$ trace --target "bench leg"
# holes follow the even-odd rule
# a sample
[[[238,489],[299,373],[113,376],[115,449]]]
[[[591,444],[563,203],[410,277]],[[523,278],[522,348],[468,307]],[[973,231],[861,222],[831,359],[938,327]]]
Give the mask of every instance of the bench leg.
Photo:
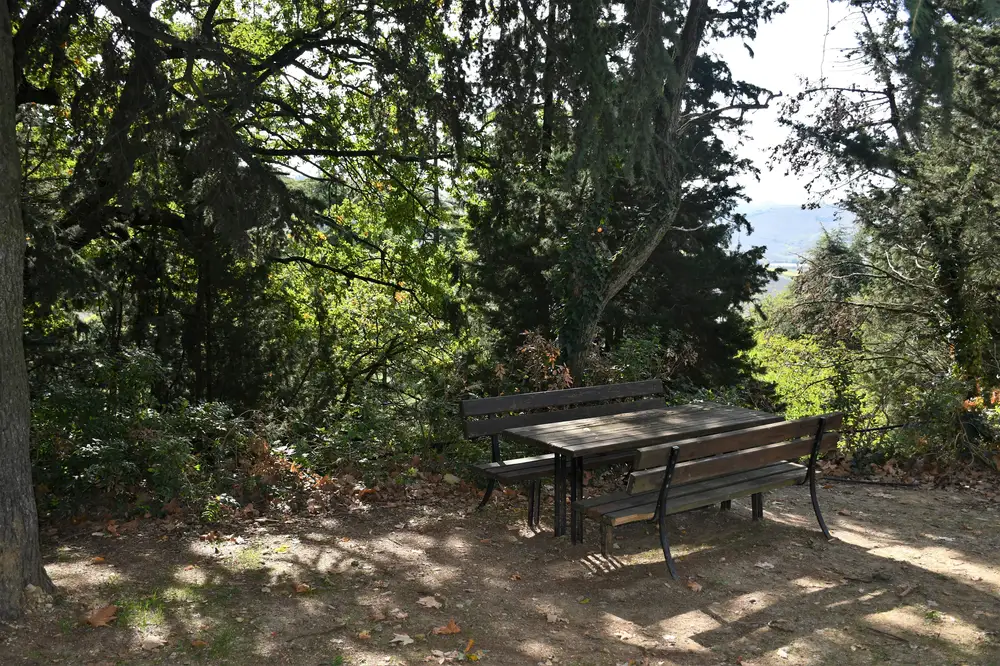
[[[476,510],[479,511],[483,509],[486,505],[495,489],[497,484],[497,480],[493,478],[490,478],[483,498],[478,506]]]
[[[754,521],[763,520],[763,498],[762,493],[754,493],[752,496],[752,518]]]
[[[659,536],[662,549],[670,575],[675,580],[679,579],[670,550],[666,521],[667,517],[663,511],[660,511],[658,516]]]
[[[534,528],[538,528],[540,524],[542,494],[542,485],[541,480],[536,480],[534,483],[534,488],[535,498],[534,502],[535,512],[532,525]]]
[[[731,510],[732,502],[731,500],[726,500],[720,503],[720,511],[726,511]]]
[[[535,490],[535,486],[539,481],[534,480],[529,483],[527,491],[528,506],[527,509],[527,523],[529,528],[533,526],[534,516],[536,510],[535,499],[536,495]]]
[[[832,537],[826,525],[820,510],[816,489],[816,484],[815,471],[813,467],[809,474],[810,490],[812,505],[820,527],[824,535],[829,541]]]
[[[602,521],[600,526],[601,534],[601,552],[603,556],[610,557],[613,547],[613,526]]]

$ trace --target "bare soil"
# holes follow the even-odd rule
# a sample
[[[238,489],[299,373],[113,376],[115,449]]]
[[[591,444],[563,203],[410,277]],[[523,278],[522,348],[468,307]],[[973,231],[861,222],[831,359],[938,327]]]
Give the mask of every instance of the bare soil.
[[[143,520],[112,536],[102,524],[84,524],[46,533],[46,563],[60,594],[47,606],[43,601],[21,624],[0,626],[0,664],[423,664],[473,660],[504,665],[735,664],[755,665],[854,664],[1000,664],[1000,500],[974,491],[957,492],[829,483],[821,492],[821,502],[835,539],[827,543],[817,528],[805,488],[791,488],[766,496],[764,522],[751,522],[749,502],[734,502],[732,511],[702,510],[673,517],[670,532],[682,581],[669,579],[653,526],[635,525],[617,529],[614,557],[600,556],[594,524],[587,522],[587,543],[576,546],[552,537],[549,524],[536,534],[524,526],[525,499],[509,491],[479,514],[473,489],[424,484],[405,501],[318,508],[313,513],[280,520],[256,519],[212,531],[184,520]],[[94,627],[80,621],[113,603],[118,609],[108,626]]]

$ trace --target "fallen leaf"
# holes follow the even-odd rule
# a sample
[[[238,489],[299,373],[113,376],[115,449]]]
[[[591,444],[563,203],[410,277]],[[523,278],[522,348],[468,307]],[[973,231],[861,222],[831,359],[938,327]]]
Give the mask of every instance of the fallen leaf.
[[[100,556],[96,556],[91,559],[91,564],[102,564],[106,563],[106,561],[104,557]]]
[[[393,619],[400,620],[406,620],[408,617],[408,613],[403,611],[397,608],[391,610],[390,614]]]
[[[474,640],[470,639],[468,642],[464,651],[467,655],[470,653],[474,644]]]
[[[184,569],[186,571],[194,570],[196,567],[196,565],[192,564],[185,566]]]
[[[433,596],[426,596],[418,599],[416,604],[429,608],[441,608],[442,604]]]
[[[846,516],[850,516],[853,514],[848,510],[844,509],[840,509],[837,511],[838,515]]]
[[[163,506],[164,511],[169,514],[175,514],[180,512],[181,508],[178,499],[175,497]]]
[[[780,658],[784,659],[788,659],[789,657],[789,652],[784,648],[780,648],[777,650],[777,654]]]
[[[299,583],[295,584],[294,589],[296,593],[309,593],[312,589],[307,583]]]
[[[281,544],[280,546],[276,547],[274,552],[279,553],[284,553],[288,552],[291,548],[289,544]]]
[[[195,648],[203,648],[208,646],[208,644],[205,640],[199,639],[195,639],[191,641],[191,646]]]
[[[371,635],[370,631],[366,630],[362,630],[364,631],[359,632],[357,636],[358,640],[369,640],[371,639]]]
[[[590,599],[586,597],[578,598],[578,602],[581,604],[588,604],[590,603]]]
[[[686,582],[686,586],[692,591],[697,593],[702,591],[703,587],[700,583],[692,579],[690,579]]]
[[[409,645],[415,642],[413,638],[406,634],[395,634],[393,638],[390,642],[391,644],[398,643],[404,646]]]
[[[774,564],[766,561],[761,561],[754,564],[755,567],[763,569],[770,570],[775,568]]]
[[[443,635],[456,634],[461,632],[461,628],[456,623],[454,619],[450,619],[447,625],[433,629],[432,633],[436,635]]]
[[[109,605],[95,611],[89,616],[85,620],[86,623],[94,627],[99,627],[106,626],[116,618],[117,606],[113,605]]]
[[[510,579],[516,581],[521,580],[521,576],[519,573],[515,573],[511,575]]]

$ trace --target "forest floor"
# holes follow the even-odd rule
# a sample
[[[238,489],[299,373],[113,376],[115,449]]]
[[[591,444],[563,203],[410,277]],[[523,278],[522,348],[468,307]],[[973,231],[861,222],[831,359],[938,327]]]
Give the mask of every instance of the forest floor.
[[[179,515],[124,524],[85,523],[46,531],[46,563],[58,593],[17,625],[0,625],[0,664],[442,664],[465,660],[508,665],[634,665],[1000,664],[1000,498],[975,490],[946,491],[835,483],[824,484],[820,499],[835,540],[827,542],[817,529],[806,489],[795,487],[767,495],[765,522],[751,522],[748,502],[734,502],[733,511],[703,510],[672,517],[671,536],[682,581],[668,578],[653,527],[639,524],[618,529],[613,558],[603,558],[596,547],[596,528],[588,522],[588,543],[574,546],[545,527],[537,534],[524,527],[525,499],[509,490],[479,514],[473,488],[426,482],[407,490],[409,499],[311,508],[313,512],[275,520],[257,517],[211,531]]]

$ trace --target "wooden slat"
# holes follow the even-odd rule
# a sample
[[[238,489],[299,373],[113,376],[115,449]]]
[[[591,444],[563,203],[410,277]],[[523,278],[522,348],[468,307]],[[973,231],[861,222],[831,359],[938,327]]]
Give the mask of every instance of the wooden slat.
[[[660,395],[664,393],[662,382],[658,379],[635,382],[518,394],[477,399],[463,400],[460,405],[460,412],[464,417],[522,411],[557,406],[563,406],[604,400],[655,395]]]
[[[821,417],[810,417],[801,419],[763,425],[702,437],[687,439],[666,444],[638,448],[634,463],[634,469],[641,470],[666,465],[673,445],[680,447],[678,462],[735,451],[809,435],[815,435]],[[837,413],[826,416],[825,430],[837,430],[842,422],[843,414]]]
[[[707,478],[763,467],[769,464],[785,460],[793,460],[810,454],[814,440],[813,436],[790,441],[756,447],[717,456],[680,463],[675,468],[671,483],[684,484]],[[627,488],[628,492],[637,494],[657,489],[662,485],[665,466],[651,469],[634,472],[630,475]],[[826,452],[835,448],[839,435],[835,433],[826,433],[821,443],[820,452]]]
[[[539,412],[492,419],[467,420],[463,423],[466,437],[470,439],[488,435],[499,434],[509,429],[541,424],[560,423],[580,419],[667,408],[661,397],[637,401],[580,407],[548,412]]]
[[[503,438],[529,445],[537,445],[547,449],[577,455],[587,455],[624,449],[630,449],[707,435],[781,421],[780,416],[751,410],[713,405],[706,402],[616,416],[575,420],[567,424],[545,424],[504,431]]]
[[[799,483],[803,478],[804,470],[800,465],[767,476],[702,492],[692,493],[679,498],[672,502],[668,498],[666,514],[671,515],[719,503],[727,500],[734,499]],[[639,497],[652,497],[652,501],[648,501],[640,505],[624,508],[601,515],[600,520],[611,525],[619,525],[653,518],[656,506],[655,493]]]
[[[804,477],[806,467],[795,463],[781,463],[778,464],[705,480],[700,482],[682,485],[672,485],[668,492],[668,500],[676,501],[687,495],[761,479],[773,474],[793,469],[801,470],[800,477]],[[626,491],[605,496],[608,499],[591,498],[576,503],[586,509],[594,509],[593,516],[601,515],[620,509],[643,504],[656,498],[659,491],[659,487],[655,490],[631,495]]]

